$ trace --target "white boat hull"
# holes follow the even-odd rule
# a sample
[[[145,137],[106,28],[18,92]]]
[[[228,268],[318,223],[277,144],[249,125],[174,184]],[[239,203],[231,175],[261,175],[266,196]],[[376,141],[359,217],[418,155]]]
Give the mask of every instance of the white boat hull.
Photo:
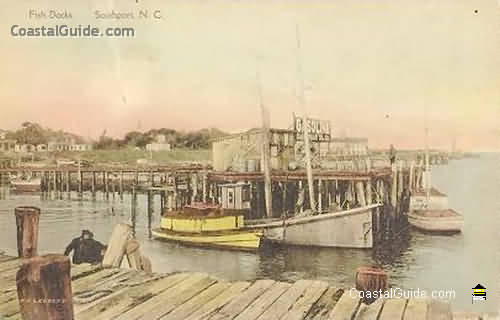
[[[461,232],[463,228],[464,221],[462,216],[446,217],[438,217],[440,218],[432,217],[424,217],[417,215],[413,213],[408,213],[408,223],[413,226],[421,230],[432,232]]]
[[[364,248],[373,248],[372,220],[372,210],[380,205],[378,204],[368,206],[339,212],[321,214],[312,216],[291,218],[283,221],[278,221],[251,227],[264,229],[264,238],[271,241],[291,245],[329,247]]]

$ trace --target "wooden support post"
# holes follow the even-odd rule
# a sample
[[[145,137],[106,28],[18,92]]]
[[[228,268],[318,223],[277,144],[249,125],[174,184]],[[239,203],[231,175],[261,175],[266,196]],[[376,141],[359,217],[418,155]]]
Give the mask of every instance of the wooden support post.
[[[112,179],[111,177],[112,194],[113,200],[115,199],[116,191],[116,174],[117,173],[113,172],[111,174]]]
[[[152,274],[151,264],[150,260],[141,254],[139,241],[133,239],[128,241],[126,250],[127,258],[129,265],[132,269],[138,270],[145,271],[146,274]]]
[[[91,188],[92,196],[95,200],[96,194],[96,172],[94,171],[92,171],[92,175]]]
[[[202,194],[203,192],[202,197],[203,197],[202,202],[207,202],[207,175],[204,171],[202,180],[203,178]]]
[[[136,187],[134,186],[132,186],[131,201],[131,214],[132,230],[132,234],[133,238],[135,238],[136,220],[137,199]]]
[[[409,175],[409,181],[408,186],[409,184],[409,190],[412,191],[413,191],[414,187],[413,188],[414,174],[414,164],[415,166],[414,160],[411,160],[410,164]]]
[[[16,278],[17,290],[21,316],[23,320],[55,320],[74,319],[70,269],[71,265],[69,258],[63,255],[50,254],[48,255],[38,256],[24,261],[17,272]]]
[[[335,180],[335,201],[339,207],[341,204],[341,193],[340,193],[338,180]]]
[[[165,208],[165,192],[163,189],[160,193],[160,216],[162,216],[164,212]]]
[[[191,198],[191,203],[193,203],[196,201],[198,192],[198,178],[197,173],[193,173],[192,175],[191,173],[191,187],[192,191]]]
[[[403,162],[401,159],[398,164],[398,202],[401,201],[402,197],[403,189],[403,180],[404,182],[403,175]]]
[[[153,202],[153,197],[154,195],[152,190],[148,190],[148,197],[147,201],[148,213],[148,231],[149,237],[151,240],[152,236],[152,225],[153,207],[154,209]]]
[[[135,171],[135,179],[134,183],[137,187],[139,183],[139,173],[137,169]]]
[[[107,201],[109,198],[109,178],[108,173],[109,172],[105,171],[103,173],[103,180],[105,192],[105,197]]]
[[[391,204],[393,208],[396,208],[397,202],[397,175],[396,166],[394,163],[392,166],[392,176],[391,195]]]
[[[53,173],[53,189],[55,194],[57,194],[58,189],[57,188],[57,171],[54,170]]]
[[[372,194],[372,181],[370,180],[369,179],[366,183],[366,201],[367,205],[369,205],[373,203]]]
[[[16,207],[15,212],[17,231],[17,240],[18,258],[29,258],[37,255],[37,251],[39,228],[39,223],[40,209],[36,207]]]
[[[104,256],[102,263],[104,267],[120,267],[125,253],[126,253],[127,242],[131,239],[132,233],[131,226],[127,224],[123,223],[118,223],[114,228],[110,239],[108,243],[108,247]]]
[[[322,187],[322,179],[318,179],[318,213],[321,213],[322,211],[322,200],[323,196]]]
[[[69,194],[70,190],[70,171],[66,171],[66,192],[68,192]]]
[[[119,189],[120,199],[123,200],[123,171],[120,171],[119,182]]]
[[[79,197],[82,198],[83,194],[83,171],[79,170],[79,179],[78,184],[79,182],[79,189],[78,187],[79,193]]]
[[[362,207],[366,206],[365,192],[364,187],[364,183],[361,181],[357,181],[356,184],[356,191],[358,202]]]

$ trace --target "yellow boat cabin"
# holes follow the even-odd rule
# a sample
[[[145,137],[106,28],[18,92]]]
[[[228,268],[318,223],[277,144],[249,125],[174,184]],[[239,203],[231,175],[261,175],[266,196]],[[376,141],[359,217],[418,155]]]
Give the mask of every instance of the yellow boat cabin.
[[[164,211],[160,224],[160,229],[153,230],[153,235],[157,238],[169,241],[173,241],[191,245],[241,250],[257,250],[260,246],[260,241],[263,234],[262,230],[251,229],[245,227],[245,221],[246,205],[243,200],[245,195],[241,192],[245,184],[234,184],[224,188],[223,195],[223,204],[219,205],[203,203],[195,203],[185,206],[181,211]]]

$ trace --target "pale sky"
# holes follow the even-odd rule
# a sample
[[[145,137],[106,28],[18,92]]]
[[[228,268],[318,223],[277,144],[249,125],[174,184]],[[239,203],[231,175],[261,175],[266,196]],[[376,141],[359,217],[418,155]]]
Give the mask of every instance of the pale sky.
[[[160,0],[62,1],[5,1],[0,14],[0,128],[15,129],[25,120],[35,121],[45,126],[96,137],[106,128],[109,135],[118,136],[137,128],[139,120],[143,129],[163,127],[186,130],[213,127],[232,132],[261,125],[256,78],[256,61],[259,56],[264,102],[270,110],[272,127],[286,128],[292,124],[292,112],[302,113],[296,102],[296,25],[300,25],[301,58],[308,116],[331,120],[334,135],[367,136],[371,147],[386,147],[391,143],[400,148],[423,148],[426,109],[431,146],[450,149],[455,137],[458,147],[467,150],[497,150],[500,145],[500,40],[500,9],[498,1],[474,0],[210,0]],[[114,26],[135,26],[136,38],[77,39],[59,38],[22,39],[9,36],[12,24],[27,26],[53,26],[58,23],[71,25]],[[116,21],[94,19],[93,10],[111,11],[161,10],[164,19]],[[73,19],[61,21],[28,19],[28,9],[54,9],[71,11]]]

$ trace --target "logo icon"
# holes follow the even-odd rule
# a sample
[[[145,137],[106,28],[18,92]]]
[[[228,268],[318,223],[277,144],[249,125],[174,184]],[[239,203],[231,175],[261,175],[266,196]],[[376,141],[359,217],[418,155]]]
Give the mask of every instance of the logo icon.
[[[486,288],[480,284],[477,284],[476,287],[472,288],[473,291],[472,296],[472,304],[473,304],[475,300],[486,300]]]

